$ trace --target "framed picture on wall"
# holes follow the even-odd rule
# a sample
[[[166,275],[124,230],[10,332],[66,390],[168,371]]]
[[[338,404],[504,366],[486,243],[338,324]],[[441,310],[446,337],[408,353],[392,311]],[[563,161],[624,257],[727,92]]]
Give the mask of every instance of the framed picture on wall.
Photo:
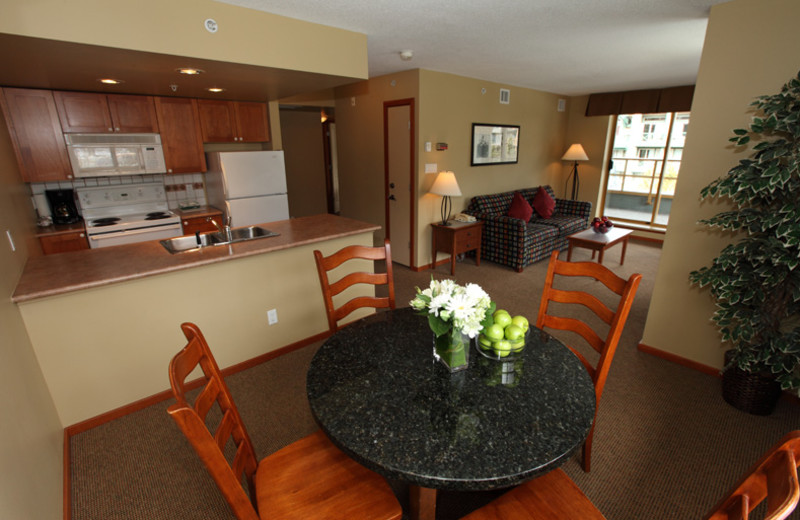
[[[501,125],[477,123],[472,123],[471,166],[483,165],[518,163],[518,148],[520,127],[516,125]]]

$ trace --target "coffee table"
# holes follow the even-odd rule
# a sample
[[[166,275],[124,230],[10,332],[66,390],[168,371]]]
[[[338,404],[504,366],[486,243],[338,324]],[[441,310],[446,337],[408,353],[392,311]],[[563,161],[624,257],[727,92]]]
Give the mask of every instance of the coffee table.
[[[599,251],[598,263],[602,264],[605,250],[619,243],[622,243],[622,249],[620,261],[620,265],[623,265],[627,248],[628,240],[634,230],[613,227],[606,233],[598,233],[592,230],[591,228],[568,236],[568,250],[567,261],[571,261],[573,247],[582,247],[592,250],[592,259],[594,259],[595,253]]]

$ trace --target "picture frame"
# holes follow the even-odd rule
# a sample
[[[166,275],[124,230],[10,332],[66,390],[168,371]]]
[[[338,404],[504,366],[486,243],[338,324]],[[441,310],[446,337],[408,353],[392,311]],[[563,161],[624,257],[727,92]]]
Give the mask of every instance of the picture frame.
[[[519,139],[520,125],[487,124],[483,123],[472,123],[471,166],[506,164],[513,164],[518,162]]]

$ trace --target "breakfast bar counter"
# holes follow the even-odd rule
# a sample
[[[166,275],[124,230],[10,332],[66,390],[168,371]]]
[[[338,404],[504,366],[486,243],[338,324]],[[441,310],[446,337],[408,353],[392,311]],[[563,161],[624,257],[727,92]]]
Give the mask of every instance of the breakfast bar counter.
[[[154,241],[51,255],[47,255],[31,258],[27,263],[12,298],[15,303],[131,280],[254,255],[258,255],[347,236],[378,230],[379,226],[351,219],[328,214],[323,214],[263,224],[267,229],[276,232],[278,236],[259,239],[222,246],[210,246],[197,250],[174,254],[169,253],[158,241]]]

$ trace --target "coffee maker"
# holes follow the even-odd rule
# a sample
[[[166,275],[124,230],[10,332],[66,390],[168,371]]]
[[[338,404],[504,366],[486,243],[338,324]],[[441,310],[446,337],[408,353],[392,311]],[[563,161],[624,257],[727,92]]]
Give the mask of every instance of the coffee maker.
[[[58,190],[46,190],[45,192],[51,212],[52,218],[54,224],[69,224],[79,222],[81,217],[78,214],[74,196],[74,190],[70,189],[60,189]]]

